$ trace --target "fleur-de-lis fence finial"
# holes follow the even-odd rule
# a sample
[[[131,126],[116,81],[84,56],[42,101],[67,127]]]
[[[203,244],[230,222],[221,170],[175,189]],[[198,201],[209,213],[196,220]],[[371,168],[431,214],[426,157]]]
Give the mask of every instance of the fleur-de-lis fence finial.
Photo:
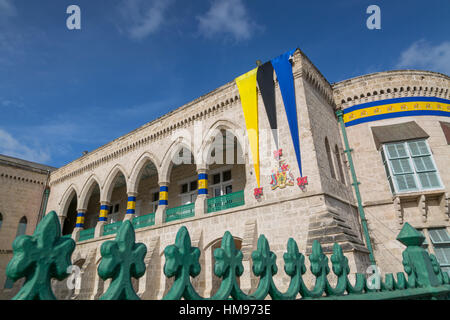
[[[183,226],[179,230],[176,236],[175,244],[167,247],[164,251],[166,261],[164,267],[164,272],[168,278],[175,276],[175,280],[171,289],[163,299],[168,300],[177,300],[183,297],[194,300],[203,299],[197,294],[190,281],[190,276],[195,277],[200,273],[201,269],[199,262],[200,252],[198,248],[191,246],[191,240],[187,228]]]
[[[51,287],[51,278],[62,280],[70,275],[66,270],[71,264],[71,256],[75,248],[75,243],[73,239],[65,237],[61,237],[61,228],[59,220],[55,212],[51,210],[42,220],[38,225],[33,235],[22,235],[16,238],[13,243],[13,257],[7,266],[6,273],[8,277],[15,281],[25,276],[25,283],[13,299],[16,300],[56,300]]]
[[[98,274],[104,280],[111,278],[111,282],[106,292],[100,299],[103,300],[140,300],[133,287],[131,281],[131,277],[138,279],[144,275],[146,268],[144,261],[147,250],[146,246],[142,243],[135,243],[135,234],[134,229],[130,221],[126,220],[122,224],[115,239],[103,243],[101,247],[101,253],[102,259],[98,268]]]

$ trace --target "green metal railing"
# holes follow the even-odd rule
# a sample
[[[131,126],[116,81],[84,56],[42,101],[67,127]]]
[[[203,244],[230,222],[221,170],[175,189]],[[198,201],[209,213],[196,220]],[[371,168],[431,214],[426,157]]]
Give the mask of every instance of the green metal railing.
[[[80,232],[79,241],[83,241],[88,240],[94,238],[95,228],[91,228],[89,229],[81,230]]]
[[[243,190],[236,192],[221,196],[208,199],[207,202],[207,211],[208,213],[215,212],[235,207],[245,205],[244,192]]]
[[[107,223],[104,227],[103,235],[107,235],[116,234],[122,223],[122,221],[119,221],[114,223],[108,224]]]
[[[193,246],[187,227],[183,226],[179,229],[173,243],[164,249],[165,262],[163,270],[165,277],[175,279],[162,300],[225,300],[231,298],[235,300],[265,300],[269,295],[272,300],[286,300],[301,299],[342,299],[362,300],[407,299],[450,299],[450,277],[440,267],[437,258],[422,247],[424,236],[406,222],[396,239],[406,247],[401,254],[404,271],[397,272],[396,277],[391,273],[382,276],[369,272],[365,274],[356,272],[354,281],[349,280],[350,270],[349,262],[340,244],[334,243],[332,256],[325,255],[319,242],[314,240],[311,254],[307,257],[301,253],[295,240],[290,238],[283,256],[285,273],[290,279],[287,290],[283,292],[277,288],[273,277],[280,273],[278,269],[277,256],[270,248],[268,240],[264,235],[260,235],[256,246],[251,254],[251,271],[258,280],[256,289],[249,293],[241,290],[239,280],[244,271],[242,251],[235,247],[234,237],[227,230],[222,238],[221,247],[214,250],[214,273],[221,281],[219,288],[213,296],[204,299],[196,290],[192,282],[201,272],[200,248]],[[13,256],[6,269],[6,276],[14,281],[25,278],[25,282],[13,300],[56,300],[52,290],[52,278],[63,280],[71,274],[66,271],[72,263],[72,257],[76,244],[73,239],[61,236],[60,224],[56,214],[53,210],[42,219],[33,235],[24,235],[17,237],[13,244]],[[105,300],[135,300],[140,299],[131,283],[131,277],[138,279],[144,275],[147,267],[151,262],[146,261],[147,248],[144,243],[136,243],[135,231],[131,221],[127,220],[121,224],[115,239],[103,242],[100,249],[101,261],[96,271],[102,280],[111,279],[111,283],[100,299]],[[304,275],[307,271],[306,258],[309,259],[311,277],[315,278],[311,287],[305,283]],[[334,281],[329,281],[331,271],[334,275]]]
[[[172,208],[166,210],[166,218],[165,222],[168,222],[186,218],[191,217],[195,215],[195,203],[190,203],[192,204],[183,205],[178,207]]]
[[[155,223],[155,213],[152,213],[142,216],[135,217],[132,221],[132,224],[135,229],[141,228],[154,225]]]

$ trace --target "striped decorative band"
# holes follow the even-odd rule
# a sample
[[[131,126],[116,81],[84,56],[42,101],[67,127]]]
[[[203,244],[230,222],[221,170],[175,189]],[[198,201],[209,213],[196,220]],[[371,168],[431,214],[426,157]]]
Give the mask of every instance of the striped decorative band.
[[[450,116],[450,100],[431,97],[406,97],[404,98],[399,98],[389,99],[361,104],[348,108],[343,111],[344,115],[343,119],[346,126],[347,127],[362,123],[387,119],[392,118],[410,116]]]
[[[208,194],[208,174],[204,173],[200,173],[198,176],[198,194]]]
[[[136,197],[134,196],[129,196],[128,199],[127,205],[127,209],[126,214],[135,214],[136,202]]]
[[[159,205],[168,205],[168,186],[160,186],[159,199]]]
[[[204,173],[200,173],[198,176],[198,179],[201,180],[207,180],[208,178],[208,174]]]
[[[84,226],[85,217],[85,213],[83,212],[78,212],[77,215],[76,223],[76,227],[78,227],[83,228]]]
[[[109,211],[109,206],[105,205],[101,205],[100,208],[99,221],[107,221],[107,219]]]

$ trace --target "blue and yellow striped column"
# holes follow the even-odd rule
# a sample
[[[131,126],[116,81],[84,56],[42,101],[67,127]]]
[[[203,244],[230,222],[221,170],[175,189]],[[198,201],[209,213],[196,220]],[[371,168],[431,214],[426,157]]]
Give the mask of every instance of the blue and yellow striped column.
[[[136,194],[134,193],[129,193],[128,196],[127,204],[127,208],[126,215],[133,215],[134,217],[136,206]]]
[[[100,206],[99,221],[104,221],[106,222],[108,218],[109,211],[110,205],[108,202],[101,202]]]
[[[159,205],[168,205],[168,186],[166,185],[160,185],[159,198]]]
[[[79,209],[77,213],[76,223],[75,227],[78,228],[84,228],[85,216],[86,210],[81,210]]]
[[[203,172],[200,172],[198,175],[198,195],[207,195],[208,193],[208,174]]]

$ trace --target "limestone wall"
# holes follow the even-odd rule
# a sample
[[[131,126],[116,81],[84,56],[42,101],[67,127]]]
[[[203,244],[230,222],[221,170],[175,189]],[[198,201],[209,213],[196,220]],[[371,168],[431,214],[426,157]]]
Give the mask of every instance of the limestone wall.
[[[395,238],[405,222],[409,222],[414,228],[450,227],[448,205],[448,197],[450,182],[450,169],[448,165],[450,157],[450,150],[439,122],[450,122],[449,117],[439,116],[409,116],[362,123],[346,128],[353,159],[368,223],[369,230],[375,250],[375,257],[383,272],[395,272],[401,269],[401,252],[404,248]],[[381,126],[410,122],[413,121],[429,135],[428,142],[441,179],[444,186],[438,190],[395,194],[391,192],[383,164],[380,152],[377,148],[371,128]],[[340,82],[333,86],[336,105],[344,110],[357,104],[394,98],[409,97],[428,97],[449,98],[450,80],[448,76],[431,72],[407,70],[383,72],[360,77]]]

